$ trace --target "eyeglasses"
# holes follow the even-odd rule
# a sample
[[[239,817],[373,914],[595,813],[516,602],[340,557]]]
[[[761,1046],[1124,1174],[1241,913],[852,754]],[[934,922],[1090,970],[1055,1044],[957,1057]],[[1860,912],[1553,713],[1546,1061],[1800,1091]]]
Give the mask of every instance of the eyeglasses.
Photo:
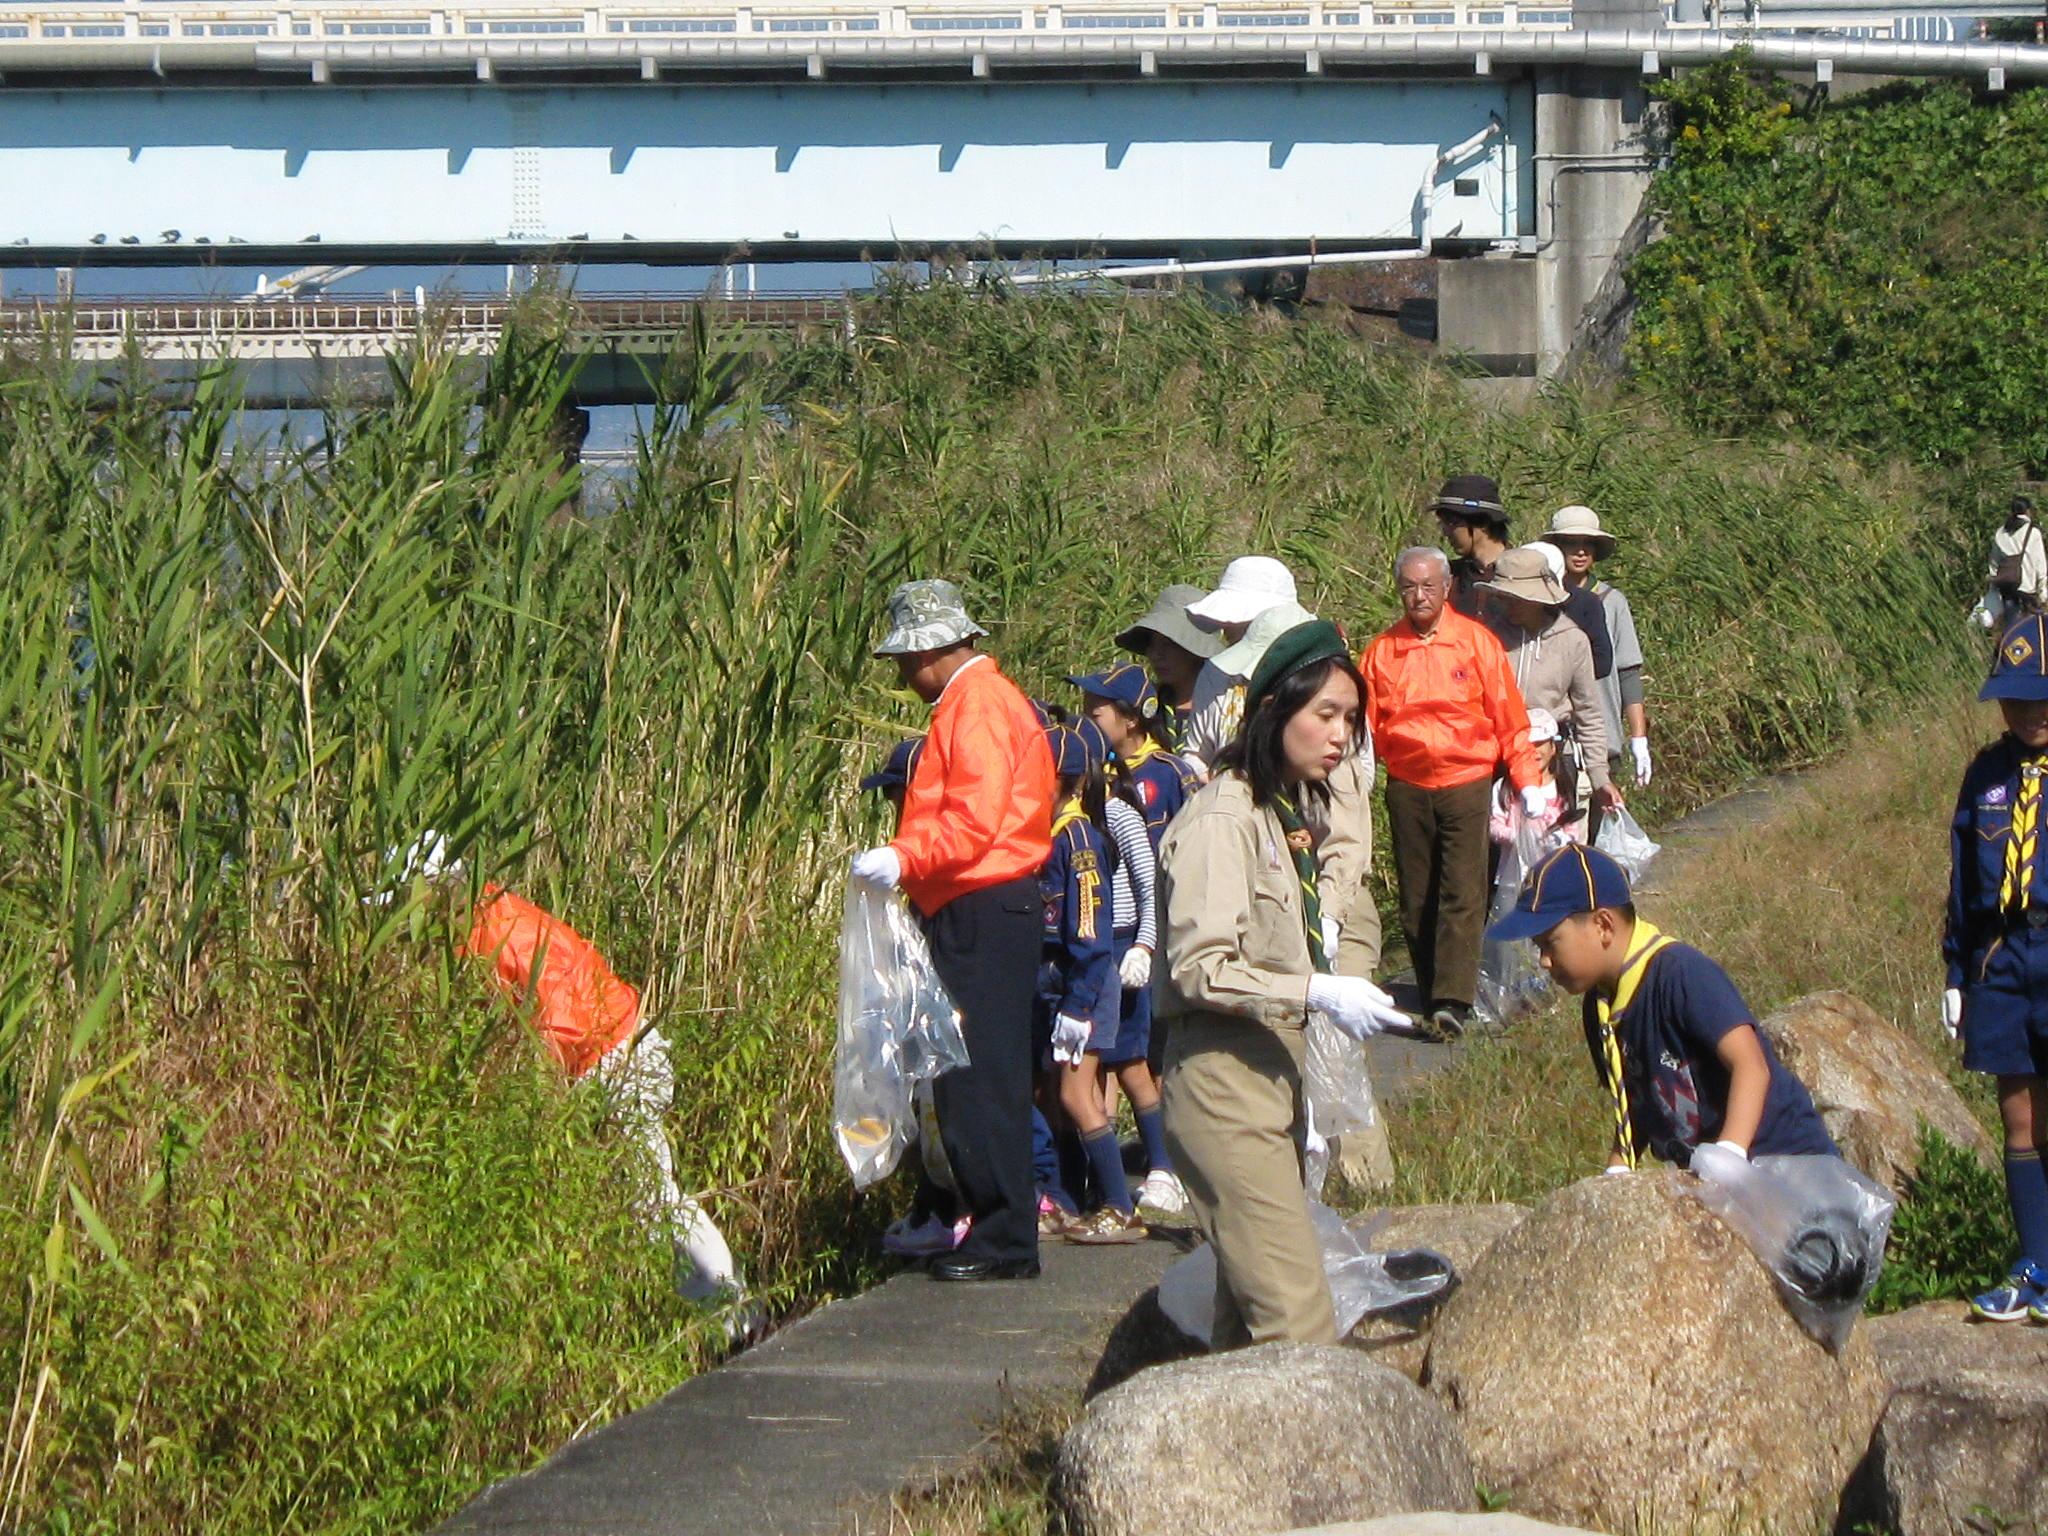
[[[1431,593],[1441,593],[1446,585],[1440,580],[1429,580],[1421,582],[1402,581],[1397,583],[1397,593],[1403,597]]]

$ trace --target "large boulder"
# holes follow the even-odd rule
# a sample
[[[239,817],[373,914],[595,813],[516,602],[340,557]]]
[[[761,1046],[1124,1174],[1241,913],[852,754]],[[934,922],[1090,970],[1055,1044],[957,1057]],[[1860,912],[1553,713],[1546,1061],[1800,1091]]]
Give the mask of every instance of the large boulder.
[[[1973,1151],[1994,1167],[1998,1160],[1991,1141],[1935,1061],[1918,1043],[1847,991],[1826,991],[1798,999],[1766,1017],[1761,1025],[1785,1065],[1807,1085],[1828,1129],[1847,1161],[1895,1192],[1917,1167],[1919,1124],[1922,1118],[1953,1143]]]
[[[1420,1510],[1471,1510],[1475,1505],[1474,1475],[1454,1422],[1438,1403],[1409,1380],[1349,1350],[1323,1346],[1273,1344],[1157,1367],[1095,1397],[1060,1445],[1052,1492],[1074,1536],[1255,1536],[1336,1521]]]
[[[1827,1528],[1882,1410],[1886,1386],[1860,1329],[1837,1358],[1810,1337],[1787,1312],[1767,1271],[1741,1240],[1681,1187],[1687,1176],[1668,1172],[1588,1179],[1557,1193],[1497,1243],[1472,1270],[1436,1322],[1424,1380],[1456,1409],[1481,1482],[1533,1517],[1627,1534],[1689,1528],[1794,1531]]]
[[[1961,1532],[2048,1530],[2048,1330],[1970,1322],[1964,1303],[1928,1304],[1863,1325],[1893,1391],[1871,1447],[1844,1506],[1843,1528],[1868,1527],[1913,1536],[1957,1536]]]
[[[1417,1248],[1433,1250],[1449,1259],[1459,1277],[1465,1275],[1496,1242],[1528,1215],[1526,1206],[1508,1203],[1480,1205],[1434,1205],[1395,1207],[1355,1218],[1346,1224],[1373,1250],[1383,1252]],[[1344,1342],[1367,1352],[1371,1358],[1413,1379],[1420,1379],[1434,1321],[1442,1307],[1438,1301],[1364,1318]]]

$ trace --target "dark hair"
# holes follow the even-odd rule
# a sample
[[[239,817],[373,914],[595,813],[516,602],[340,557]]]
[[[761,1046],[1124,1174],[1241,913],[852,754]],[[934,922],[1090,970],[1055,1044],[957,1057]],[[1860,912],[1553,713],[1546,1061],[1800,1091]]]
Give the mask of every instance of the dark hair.
[[[1106,806],[1108,787],[1102,765],[1091,763],[1085,772],[1079,775],[1060,775],[1058,785],[1061,797],[1077,796],[1084,815],[1101,836],[1105,850],[1104,880],[1112,881],[1120,862],[1120,852],[1108,825]]]
[[[1255,805],[1267,805],[1286,790],[1286,763],[1283,738],[1287,724],[1320,692],[1335,668],[1351,678],[1358,691],[1360,712],[1353,739],[1360,746],[1365,741],[1364,704],[1367,688],[1353,661],[1346,655],[1308,663],[1279,681],[1244,721],[1236,737],[1218,754],[1218,769],[1239,771],[1250,784]],[[1326,782],[1304,785],[1302,792],[1310,799],[1326,803],[1329,793]]]
[[[1102,698],[1116,709],[1121,717],[1139,726],[1153,743],[1162,750],[1171,750],[1166,734],[1166,708],[1163,704],[1148,718],[1123,701],[1102,695],[1088,695],[1091,699]],[[1108,787],[1116,795],[1144,815],[1147,811],[1147,806],[1133,776],[1131,765],[1119,753],[1108,779]]]

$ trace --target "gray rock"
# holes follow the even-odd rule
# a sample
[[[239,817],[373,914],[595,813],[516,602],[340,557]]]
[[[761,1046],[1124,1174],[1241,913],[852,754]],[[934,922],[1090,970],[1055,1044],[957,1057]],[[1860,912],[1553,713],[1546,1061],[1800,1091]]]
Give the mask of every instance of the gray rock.
[[[1893,1393],[1844,1507],[1843,1529],[1862,1524],[1908,1536],[1944,1536],[1991,1531],[2048,1531],[2048,1329],[1972,1323],[1963,1302],[1929,1304],[1863,1325]]]
[[[1587,1536],[1580,1528],[1552,1525],[1513,1513],[1497,1512],[1459,1514],[1438,1512],[1394,1515],[1368,1520],[1317,1527],[1287,1534],[1291,1536]]]
[[[1509,1496],[1519,1513],[1624,1535],[1693,1528],[1813,1531],[1831,1527],[1843,1489],[1868,1446],[1887,1389],[1860,1328],[1838,1358],[1816,1343],[1786,1311],[1767,1272],[1741,1240],[1680,1187],[1684,1175],[1662,1172],[1586,1180],[1553,1195],[1481,1258],[1436,1322],[1424,1379],[1455,1407],[1482,1485]]]
[[[1923,1118],[1951,1142],[1974,1152],[1991,1167],[1998,1162],[1991,1140],[1950,1083],[1941,1066],[1911,1038],[1846,991],[1828,991],[1797,999],[1760,1022],[1782,1061],[1807,1085],[1833,1139],[1848,1162],[1895,1192],[1917,1167],[1919,1123]]]
[[[1471,1510],[1476,1500],[1472,1469],[1454,1423],[1441,1406],[1405,1378],[1344,1348],[1274,1344],[1156,1367],[1095,1398],[1060,1446],[1052,1493],[1074,1536],[1255,1536],[1336,1521],[1420,1510]]]
[[[1347,1224],[1376,1252],[1418,1248],[1433,1250],[1450,1259],[1459,1276],[1466,1274],[1493,1245],[1527,1215],[1527,1207],[1510,1203],[1469,1206],[1441,1205],[1395,1207],[1357,1217]],[[1440,1313],[1440,1303],[1365,1318],[1344,1341],[1412,1379],[1420,1379],[1434,1319]]]

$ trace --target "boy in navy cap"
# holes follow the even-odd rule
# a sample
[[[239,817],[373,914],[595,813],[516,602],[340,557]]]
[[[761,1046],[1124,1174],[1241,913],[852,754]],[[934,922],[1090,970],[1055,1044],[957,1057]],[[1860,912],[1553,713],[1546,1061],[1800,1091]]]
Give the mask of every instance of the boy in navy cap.
[[[1698,950],[1670,938],[1637,915],[1626,876],[1611,857],[1573,843],[1542,858],[1525,881],[1514,909],[1488,929],[1490,940],[1534,940],[1544,969],[1565,992],[1584,997],[1583,1024],[1598,1075],[1612,1098],[1616,1132],[1607,1171],[1626,1172],[1647,1152],[1716,1183],[1733,1184],[1748,1176],[1750,1157],[1768,1154],[1832,1154],[1836,1150],[1803,1083],[1781,1063],[1725,971]]]
[[[1942,949],[1946,968],[1943,1022],[1963,1039],[1965,1068],[1995,1075],[2005,1133],[2004,1172],[2021,1250],[2005,1283],[1971,1300],[1972,1313],[1987,1320],[2048,1322],[2048,1175],[2044,1175],[2041,1140],[2048,1132],[2048,875],[2039,833],[2048,754],[2048,619],[2032,614],[2005,630],[1980,700],[1998,702],[2007,730],[1973,760],[1964,774],[1951,828],[1951,885]]]
[[[859,781],[859,790],[864,793],[879,791],[896,812],[900,819],[907,787],[923,749],[923,737],[901,739],[892,749],[882,768],[866,775]]]

